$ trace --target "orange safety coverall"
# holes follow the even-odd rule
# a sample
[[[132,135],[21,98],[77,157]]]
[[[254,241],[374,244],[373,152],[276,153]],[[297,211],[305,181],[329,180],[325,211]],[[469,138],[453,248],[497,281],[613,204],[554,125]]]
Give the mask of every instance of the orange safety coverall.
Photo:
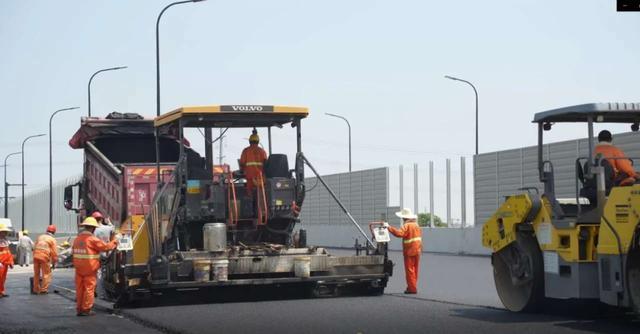
[[[595,146],[594,154],[596,155],[600,154],[607,159],[610,164],[614,169],[616,176],[621,172],[625,173],[627,177],[634,178],[631,182],[635,181],[635,177],[636,173],[629,159],[626,159],[626,155],[622,150],[615,146],[606,142],[602,142]],[[613,158],[619,158],[617,159],[611,159]]]
[[[52,278],[51,269],[50,264],[55,264],[57,261],[57,242],[51,234],[47,233],[38,237],[33,251],[34,267],[33,290],[34,293],[47,292]],[[42,284],[40,284],[40,278],[42,278]]]
[[[417,293],[417,284],[419,269],[419,262],[422,249],[422,241],[421,237],[422,233],[421,229],[416,222],[407,222],[399,229],[392,226],[388,227],[389,232],[398,237],[403,238],[403,251],[405,271],[408,292]]]
[[[75,277],[76,292],[77,312],[80,313],[88,312],[92,309],[94,302],[94,296],[96,285],[97,273],[100,268],[100,253],[112,250],[117,247],[117,241],[113,240],[109,243],[105,243],[88,231],[82,231],[74,241],[72,249],[73,255],[73,263],[76,272]]]
[[[247,193],[252,194],[252,191],[259,181],[259,176],[263,174],[263,167],[264,163],[267,159],[267,154],[263,149],[256,144],[251,143],[250,146],[245,148],[241,154],[240,163],[241,170],[244,171],[247,181]]]
[[[14,265],[14,260],[9,248],[9,241],[6,239],[0,239],[0,264],[3,264],[0,268],[0,295],[5,295],[5,283],[7,276],[7,274],[9,267]]]

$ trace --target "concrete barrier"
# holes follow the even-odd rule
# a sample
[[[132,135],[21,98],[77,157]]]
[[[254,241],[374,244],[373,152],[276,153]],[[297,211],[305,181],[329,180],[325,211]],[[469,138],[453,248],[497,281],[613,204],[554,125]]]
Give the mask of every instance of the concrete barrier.
[[[423,234],[423,251],[433,253],[457,254],[472,255],[490,255],[490,250],[482,247],[481,240],[481,227],[470,227],[465,229],[455,228],[422,228]],[[364,244],[364,238],[353,225],[342,225],[308,224],[310,225],[301,224],[299,227],[307,230],[307,240],[309,245],[339,248],[353,248],[355,244],[356,239],[362,244]],[[402,244],[399,238],[392,237],[390,245],[390,250],[402,250]],[[362,228],[370,238],[368,226],[361,225]]]

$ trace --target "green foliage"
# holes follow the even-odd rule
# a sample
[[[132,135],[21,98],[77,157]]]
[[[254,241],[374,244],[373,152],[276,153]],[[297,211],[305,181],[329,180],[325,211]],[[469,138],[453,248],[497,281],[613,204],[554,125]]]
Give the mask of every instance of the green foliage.
[[[419,213],[418,216],[418,222],[419,226],[427,227],[431,227],[430,220],[430,213]],[[441,218],[436,215],[434,215],[434,225],[432,226],[439,227],[447,227],[446,223],[443,222]]]

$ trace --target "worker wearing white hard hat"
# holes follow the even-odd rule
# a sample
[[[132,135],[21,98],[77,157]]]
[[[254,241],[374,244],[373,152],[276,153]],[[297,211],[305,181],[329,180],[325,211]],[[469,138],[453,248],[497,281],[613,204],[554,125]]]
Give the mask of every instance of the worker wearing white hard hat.
[[[396,228],[385,223],[384,226],[388,228],[389,232],[395,236],[403,239],[403,251],[405,271],[406,280],[407,284],[407,288],[404,293],[407,294],[417,294],[417,284],[419,268],[419,262],[422,249],[422,232],[417,222],[417,215],[413,213],[411,209],[407,208],[404,208],[400,211],[395,213],[397,217],[401,218],[403,220],[403,224],[401,228]]]

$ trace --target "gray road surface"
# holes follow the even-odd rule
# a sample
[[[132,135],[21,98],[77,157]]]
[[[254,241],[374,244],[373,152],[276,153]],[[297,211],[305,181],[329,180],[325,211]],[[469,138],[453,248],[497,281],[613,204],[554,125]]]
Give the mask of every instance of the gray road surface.
[[[495,307],[499,305],[492,280],[489,259],[482,257],[463,257],[428,254],[423,257],[421,268],[420,293],[414,297],[399,293],[405,289],[401,262],[397,267],[386,294],[379,297],[360,297],[282,300],[278,299],[220,303],[197,303],[198,298],[206,292],[197,292],[178,300],[173,298],[169,304],[158,299],[139,307],[120,310],[125,319],[103,313],[87,321],[87,328],[101,328],[104,324],[118,321],[117,325],[137,333],[140,323],[170,333],[393,333],[559,333],[640,333],[640,323],[628,316],[618,313],[603,315],[599,309],[590,309],[588,314],[568,307],[552,314],[514,314]],[[58,297],[60,304],[55,305],[57,314],[75,321],[72,302]],[[73,270],[57,270],[55,283],[73,288]],[[393,259],[400,259],[401,253],[392,253]],[[351,251],[333,250],[334,255]],[[36,314],[47,320],[47,312]],[[5,313],[0,313],[4,323]]]
[[[55,334],[60,333],[81,333],[86,334],[90,333],[111,334],[136,333],[158,333],[158,331],[137,324],[132,321],[121,316],[113,315],[98,310],[98,315],[91,317],[76,317],[75,302],[51,292],[49,295],[42,295],[36,296],[29,294],[29,283],[28,279],[32,274],[32,267],[19,268],[19,266],[9,272],[6,289],[10,297],[0,299],[0,333],[18,333],[22,334],[37,333]],[[64,281],[67,285],[71,280],[71,270],[61,274],[57,281]]]
[[[418,287],[419,297],[434,300],[481,306],[488,306],[502,308],[502,305],[497,295],[493,281],[491,262],[489,257],[472,257],[426,253],[421,256]],[[387,293],[402,293],[406,288],[402,252],[389,252],[390,257],[395,264],[394,273],[386,290]],[[354,255],[354,250],[334,250],[329,253],[337,255]]]

